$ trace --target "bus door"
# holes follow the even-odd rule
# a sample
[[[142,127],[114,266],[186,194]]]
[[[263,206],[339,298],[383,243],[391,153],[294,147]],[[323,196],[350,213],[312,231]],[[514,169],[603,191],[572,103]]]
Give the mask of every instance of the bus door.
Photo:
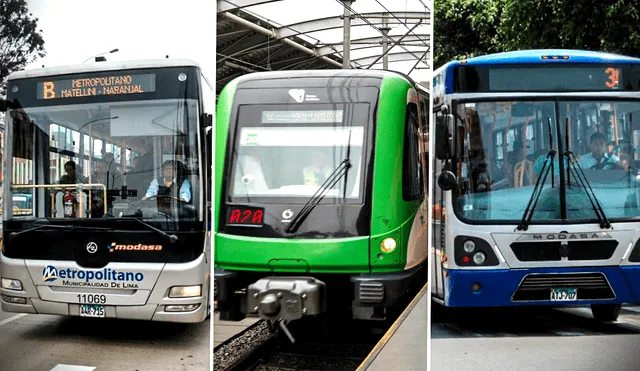
[[[432,216],[432,239],[430,251],[431,253],[430,260],[432,277],[430,277],[431,283],[432,296],[444,300],[444,275],[443,258],[446,253],[446,247],[445,220],[444,216],[445,206],[445,191],[438,186],[437,179],[438,174],[443,170],[442,161],[436,158],[435,153],[433,157],[432,169],[433,195],[431,196],[433,205]],[[438,107],[434,111],[436,121],[444,115]]]

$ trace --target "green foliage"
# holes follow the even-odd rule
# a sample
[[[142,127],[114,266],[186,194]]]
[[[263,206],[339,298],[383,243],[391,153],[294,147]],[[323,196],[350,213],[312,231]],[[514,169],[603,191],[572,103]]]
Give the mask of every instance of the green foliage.
[[[571,1],[559,0],[435,0],[434,27],[435,52],[434,61],[436,68],[450,60],[504,51],[545,48],[563,48],[605,51],[640,57],[640,0],[575,0]]]
[[[44,46],[44,40],[42,36],[42,31],[37,29],[37,23],[38,19],[28,12],[27,4],[26,0],[0,0],[0,96],[6,96],[6,78],[12,72],[21,69],[26,65],[45,55]]]
[[[434,9],[434,68],[438,68],[443,64],[454,59],[461,59],[500,51],[502,41],[498,32],[504,0],[435,0]]]

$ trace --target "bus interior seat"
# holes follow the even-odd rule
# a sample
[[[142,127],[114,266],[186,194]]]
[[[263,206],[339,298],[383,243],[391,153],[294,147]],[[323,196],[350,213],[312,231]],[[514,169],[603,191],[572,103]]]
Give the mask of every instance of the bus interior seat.
[[[514,187],[522,187],[524,184],[525,172],[528,180],[526,185],[531,185],[533,182],[533,162],[528,160],[523,160],[519,162],[514,166]]]

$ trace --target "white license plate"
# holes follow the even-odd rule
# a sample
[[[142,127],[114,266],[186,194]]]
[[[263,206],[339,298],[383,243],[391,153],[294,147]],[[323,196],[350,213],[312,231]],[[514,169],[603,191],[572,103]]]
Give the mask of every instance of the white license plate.
[[[83,317],[91,317],[104,318],[105,316],[105,310],[104,306],[96,305],[81,305],[80,308],[80,316]]]
[[[551,289],[550,300],[553,301],[573,301],[577,300],[577,288],[555,288]]]

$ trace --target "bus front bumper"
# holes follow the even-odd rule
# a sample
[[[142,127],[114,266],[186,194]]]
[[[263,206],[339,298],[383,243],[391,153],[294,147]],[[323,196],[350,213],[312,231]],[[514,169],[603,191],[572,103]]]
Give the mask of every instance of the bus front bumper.
[[[109,288],[79,287],[56,285],[36,284],[37,280],[30,270],[30,266],[43,263],[31,260],[8,258],[0,253],[2,284],[0,288],[0,307],[6,312],[125,319],[168,322],[191,323],[204,321],[209,313],[209,284],[206,280],[208,266],[203,264],[204,254],[195,260],[190,262],[170,265],[161,263],[139,265],[152,277],[146,286],[138,288],[128,287],[113,289]],[[191,296],[169,297],[171,289],[177,286],[200,287],[199,292],[194,292]],[[76,266],[74,262],[59,261],[50,263],[60,267]],[[31,267],[31,271],[42,271]],[[58,268],[59,273],[64,268]]]
[[[445,305],[451,307],[525,306],[530,305],[567,306],[598,304],[640,303],[640,284],[632,284],[640,281],[640,266],[588,267],[493,270],[445,270]]]
[[[190,303],[195,309],[179,312],[167,311],[167,305],[149,304],[138,306],[123,306],[125,305],[113,306],[105,305],[102,318],[124,319],[167,322],[186,323],[196,323],[201,322],[207,317],[207,304],[200,302],[195,303]],[[18,304],[6,301],[6,297],[4,293],[0,300],[2,311],[7,312],[56,315],[67,316],[80,316],[80,304],[65,303],[46,301],[36,298],[24,298],[27,304]]]

